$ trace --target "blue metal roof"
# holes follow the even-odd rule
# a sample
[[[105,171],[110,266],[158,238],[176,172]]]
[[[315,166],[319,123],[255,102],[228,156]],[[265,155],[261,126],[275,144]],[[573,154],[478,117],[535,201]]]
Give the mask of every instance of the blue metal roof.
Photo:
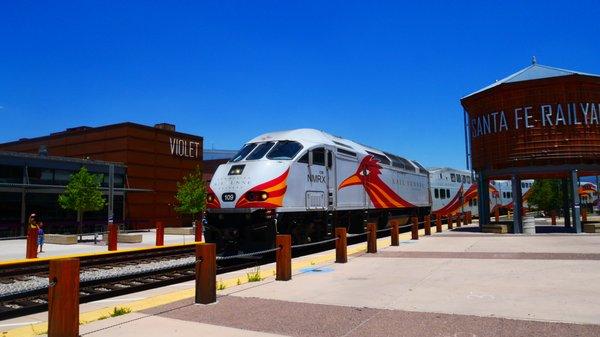
[[[488,86],[463,97],[466,98],[476,94],[487,90],[505,83],[511,83],[539,79],[575,75],[580,75],[600,77],[600,75],[593,74],[576,71],[557,68],[538,64],[534,59],[533,64],[515,73]]]

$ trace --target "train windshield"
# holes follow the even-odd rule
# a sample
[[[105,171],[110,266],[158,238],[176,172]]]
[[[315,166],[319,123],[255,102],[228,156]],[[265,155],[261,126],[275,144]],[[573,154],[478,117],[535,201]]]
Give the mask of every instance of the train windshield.
[[[236,154],[230,161],[231,162],[237,162],[242,160],[255,148],[257,144],[255,143],[249,143],[251,144],[247,144],[241,149]]]
[[[273,142],[266,142],[261,144],[245,159],[248,160],[257,160],[263,158],[266,153],[272,148],[275,143]]]
[[[300,151],[304,147],[300,143],[293,141],[279,141],[267,155],[267,159],[278,160],[290,160],[294,158]]]

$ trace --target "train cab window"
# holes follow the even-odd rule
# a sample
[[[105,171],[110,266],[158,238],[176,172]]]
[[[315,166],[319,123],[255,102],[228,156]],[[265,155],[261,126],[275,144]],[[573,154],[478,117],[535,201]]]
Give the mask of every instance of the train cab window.
[[[307,151],[298,161],[299,163],[303,163],[308,164],[309,162],[309,152]]]
[[[229,161],[232,162],[237,162],[242,160],[258,145],[255,143],[251,143],[249,144],[245,144],[243,148],[239,150],[237,154]]]
[[[257,160],[263,158],[266,153],[272,148],[275,143],[273,142],[266,142],[259,145],[247,156],[246,160]]]
[[[271,150],[267,155],[267,158],[273,160],[290,160],[294,158],[303,147],[300,143],[293,141],[279,141]]]
[[[444,189],[440,189],[440,197],[441,199],[445,199],[446,197],[446,192],[445,194],[446,190]]]
[[[451,173],[450,177],[451,175],[451,180],[452,182],[456,182],[456,175],[453,173]]]
[[[312,164],[317,165],[325,166],[325,149],[323,148],[316,148],[312,150]]]
[[[437,189],[434,189],[434,197],[437,199],[439,199],[439,189],[435,188]]]

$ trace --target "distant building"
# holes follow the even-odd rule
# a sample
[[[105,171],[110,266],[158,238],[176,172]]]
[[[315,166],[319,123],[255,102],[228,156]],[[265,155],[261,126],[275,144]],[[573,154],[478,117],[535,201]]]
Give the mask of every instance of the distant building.
[[[203,137],[177,132],[174,125],[163,123],[153,127],[127,122],[99,127],[80,126],[44,136],[0,144],[0,151],[8,151],[43,155],[28,156],[4,153],[0,165],[0,200],[8,200],[13,208],[9,209],[0,202],[0,223],[13,223],[18,220],[22,226],[23,218],[22,214],[16,217],[14,213],[16,202],[21,207],[21,198],[25,198],[26,204],[25,209],[18,209],[21,213],[33,210],[39,212],[41,218],[55,223],[72,221],[71,217],[56,208],[56,194],[62,190],[70,173],[82,166],[93,166],[96,172],[105,173],[110,161],[119,168],[120,190],[115,206],[122,205],[122,215],[115,215],[115,221],[121,220],[131,228],[146,228],[153,227],[156,221],[161,221],[168,226],[188,224],[190,219],[181,219],[173,209],[175,201],[176,183],[196,167],[203,168]],[[45,187],[31,186],[34,181],[42,182]],[[99,212],[95,221],[103,222]]]

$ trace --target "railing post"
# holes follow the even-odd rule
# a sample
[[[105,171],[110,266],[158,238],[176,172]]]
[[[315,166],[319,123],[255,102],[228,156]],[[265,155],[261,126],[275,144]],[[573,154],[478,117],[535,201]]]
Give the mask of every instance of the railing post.
[[[291,271],[291,235],[276,235],[276,247],[280,248],[276,252],[276,280],[281,281],[286,281],[291,280],[292,276]]]
[[[499,207],[496,207],[494,211],[495,221],[497,224],[499,221]]]
[[[194,230],[195,240],[197,242],[201,242],[203,238],[203,225],[202,220],[198,221],[195,221],[195,226]]]
[[[582,220],[583,222],[587,222],[587,209],[585,206],[581,208],[581,214]]]
[[[195,271],[196,275],[195,290],[195,303],[200,304],[208,304],[216,302],[216,245],[213,243],[208,243],[204,244],[196,244],[196,262]]]
[[[367,232],[368,230],[367,238],[368,236],[367,243],[367,253],[377,253],[377,224],[375,223],[368,223],[367,226]]]
[[[112,223],[108,224],[108,251],[115,251],[117,250],[118,232],[118,226],[115,224]]]
[[[463,213],[458,213],[456,217],[456,227],[459,228],[461,227],[461,223],[463,215]]]
[[[79,275],[80,263],[78,258],[68,258],[66,259],[54,259],[50,261],[49,270],[48,309],[48,337],[75,337],[79,336]]]
[[[399,225],[398,221],[392,221],[391,224],[391,246],[399,246]]]
[[[447,217],[448,229],[451,230],[453,229],[453,216],[450,214],[449,213]]]
[[[156,224],[156,246],[164,246],[164,226],[162,222],[161,221],[157,221]]]
[[[335,230],[335,234],[337,238],[336,243],[336,263],[347,263],[347,231],[345,227],[337,227]]]
[[[29,259],[37,258],[37,256],[38,250],[37,252],[38,244],[37,245],[38,237],[38,229],[36,228],[28,228],[26,243],[26,258]]]
[[[413,240],[417,240],[419,239],[418,234],[419,227],[418,226],[418,217],[412,217],[411,219],[412,223],[411,230],[411,239]]]
[[[556,222],[557,212],[554,210],[552,210],[551,213],[551,224],[554,226],[556,226]]]
[[[431,222],[430,215],[426,215],[424,218],[424,231],[426,236],[431,235]]]
[[[436,220],[435,218],[436,227],[436,231],[437,233],[441,233],[442,231],[442,222],[441,215],[437,214],[436,215]]]

